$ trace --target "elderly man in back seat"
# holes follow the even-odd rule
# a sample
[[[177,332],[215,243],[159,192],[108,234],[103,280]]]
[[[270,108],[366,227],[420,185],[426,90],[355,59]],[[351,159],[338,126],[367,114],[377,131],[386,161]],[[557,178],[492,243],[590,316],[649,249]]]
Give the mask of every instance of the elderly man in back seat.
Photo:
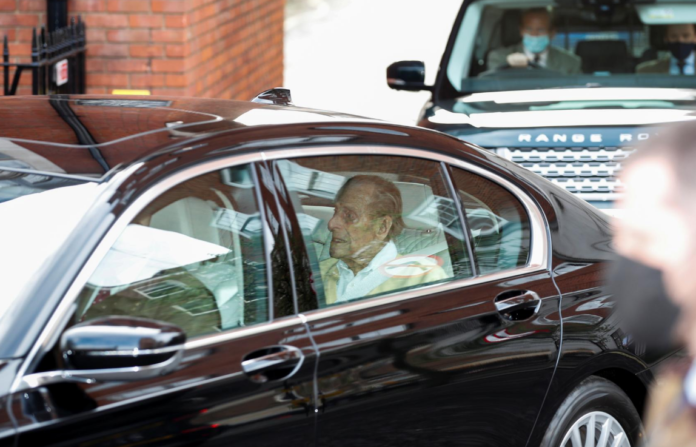
[[[375,175],[359,175],[349,179],[336,194],[335,213],[328,223],[328,228],[332,235],[330,247],[330,258],[319,263],[324,284],[326,304],[328,305],[411,287],[440,280],[448,277],[442,267],[426,262],[421,263],[417,258],[409,258],[406,267],[412,274],[392,274],[390,266],[399,265],[399,255],[393,239],[400,234],[405,225],[401,215],[403,207],[400,190],[391,182]]]

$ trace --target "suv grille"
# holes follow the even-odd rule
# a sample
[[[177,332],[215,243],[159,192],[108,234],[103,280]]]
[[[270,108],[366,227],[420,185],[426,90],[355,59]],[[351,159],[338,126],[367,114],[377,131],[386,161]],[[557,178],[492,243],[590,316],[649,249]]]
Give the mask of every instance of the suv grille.
[[[623,147],[609,147],[605,148],[589,147],[579,148],[500,148],[496,150],[498,154],[544,177],[583,199],[590,201],[615,201],[623,191],[621,183],[617,176],[621,169],[621,161],[627,158],[635,149]]]

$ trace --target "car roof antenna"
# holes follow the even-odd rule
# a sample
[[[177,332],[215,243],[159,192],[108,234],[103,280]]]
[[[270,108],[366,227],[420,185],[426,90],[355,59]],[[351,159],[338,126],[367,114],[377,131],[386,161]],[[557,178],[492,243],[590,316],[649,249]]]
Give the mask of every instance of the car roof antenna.
[[[289,89],[281,87],[277,87],[272,89],[265,91],[259,94],[251,100],[251,102],[264,104],[281,105],[286,105],[284,106],[292,105],[291,93]]]

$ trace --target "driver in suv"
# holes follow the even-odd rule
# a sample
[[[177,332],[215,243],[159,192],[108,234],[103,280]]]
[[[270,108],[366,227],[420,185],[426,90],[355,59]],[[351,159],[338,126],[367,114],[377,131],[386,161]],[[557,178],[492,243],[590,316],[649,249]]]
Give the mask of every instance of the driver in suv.
[[[509,47],[496,49],[489,54],[487,65],[489,69],[496,69],[508,66],[518,68],[527,66],[530,62],[538,67],[545,68],[565,74],[576,74],[581,72],[581,59],[570,52],[552,45],[550,43],[555,34],[552,23],[552,19],[548,10],[544,8],[535,8],[527,10],[522,14],[519,31],[523,41]]]

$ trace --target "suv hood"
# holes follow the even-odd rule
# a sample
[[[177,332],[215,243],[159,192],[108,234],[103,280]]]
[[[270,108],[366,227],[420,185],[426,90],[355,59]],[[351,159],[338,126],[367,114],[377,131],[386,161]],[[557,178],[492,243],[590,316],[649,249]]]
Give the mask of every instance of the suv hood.
[[[463,126],[481,129],[497,129],[553,127],[602,126],[641,126],[679,122],[696,119],[696,90],[687,89],[637,88],[574,88],[570,89],[556,89],[477,93],[442,102],[425,117],[432,125],[427,127]]]

